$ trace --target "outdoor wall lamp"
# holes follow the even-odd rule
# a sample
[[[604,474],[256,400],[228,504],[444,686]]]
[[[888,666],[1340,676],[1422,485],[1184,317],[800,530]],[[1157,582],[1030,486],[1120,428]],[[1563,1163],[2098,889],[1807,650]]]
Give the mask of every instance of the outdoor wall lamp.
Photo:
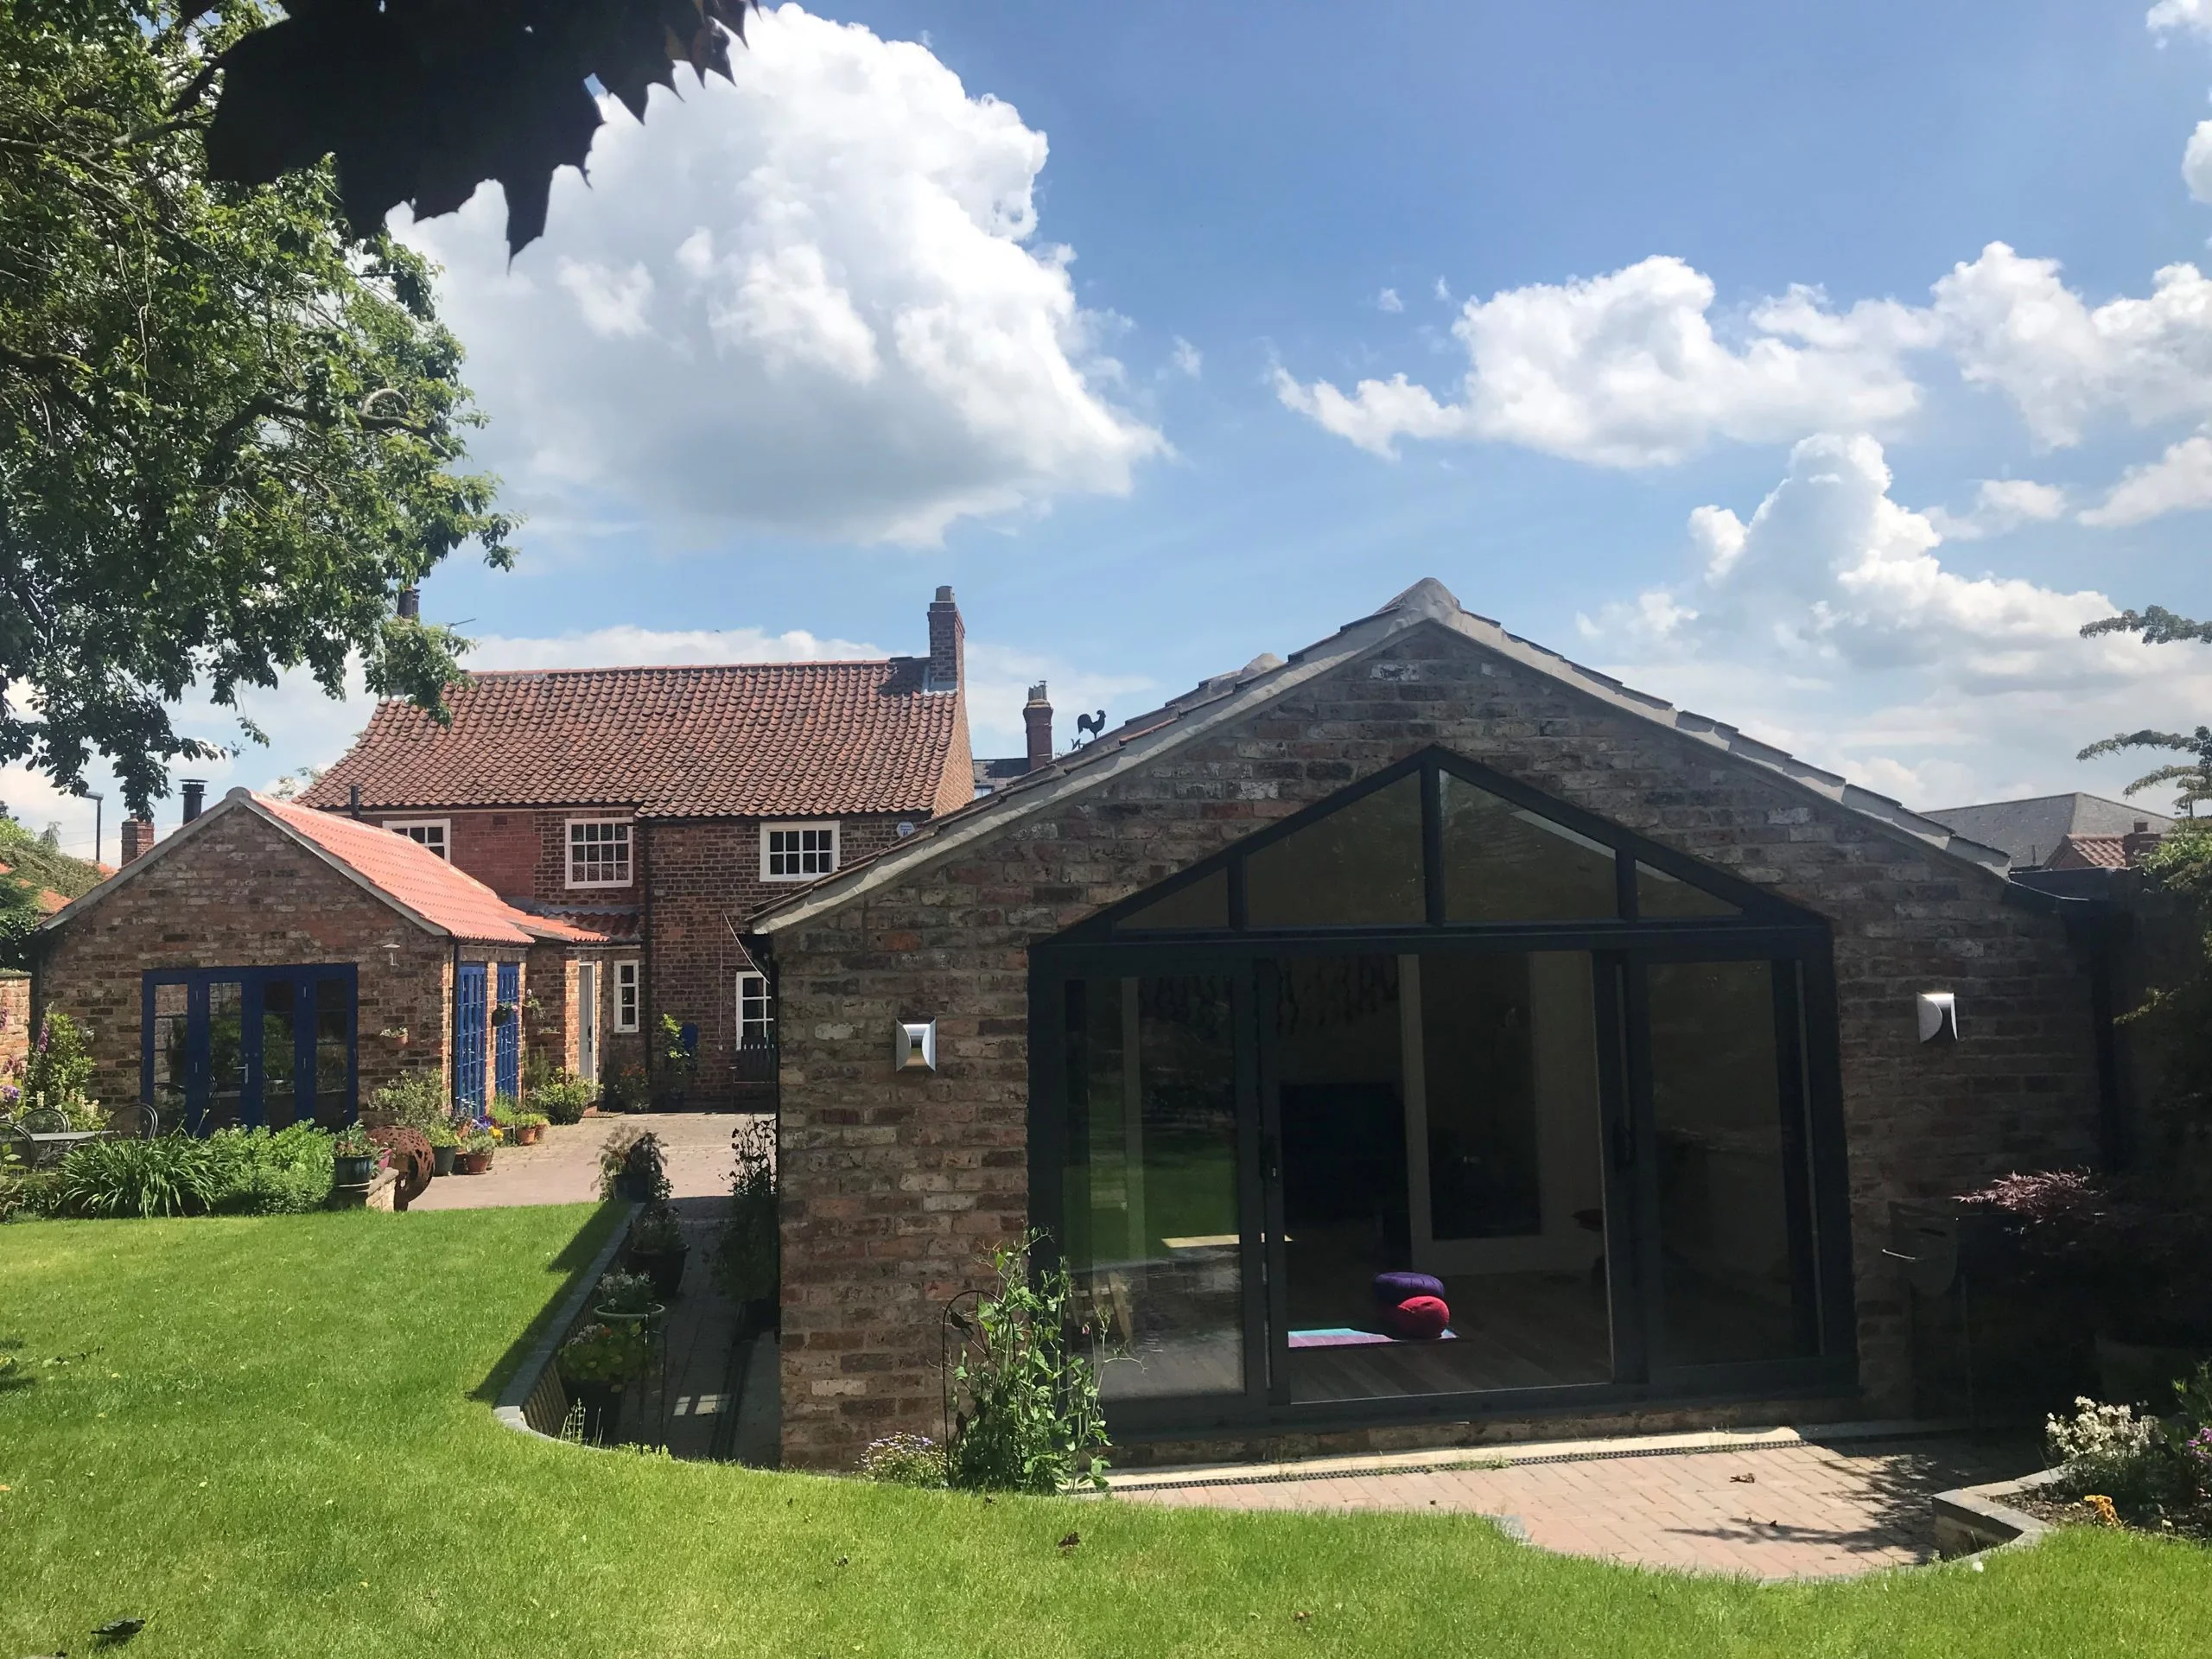
[[[1917,1024],[1920,1040],[1923,1043],[1938,1040],[1955,1043],[1959,1039],[1955,994],[1948,992],[1928,992],[1919,994],[1916,999]]]
[[[918,1022],[900,1022],[897,1025],[894,1041],[894,1069],[902,1071],[935,1071],[937,1027],[935,1020]]]

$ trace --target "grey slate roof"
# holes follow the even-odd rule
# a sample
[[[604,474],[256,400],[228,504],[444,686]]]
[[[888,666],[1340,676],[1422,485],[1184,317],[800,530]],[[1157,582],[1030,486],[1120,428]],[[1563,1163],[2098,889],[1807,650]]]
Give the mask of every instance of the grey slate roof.
[[[1414,626],[1439,625],[1518,664],[1608,703],[1619,711],[1669,728],[2001,879],[2008,873],[2008,855],[1743,734],[1737,728],[1668,703],[1509,632],[1494,620],[1468,613],[1436,578],[1424,578],[1380,608],[1283,660],[1266,654],[1239,670],[1210,677],[1192,690],[948,814],[934,818],[894,846],[793,893],[754,915],[753,929],[772,936],[899,880],[906,871],[948,856],[1251,713],[1294,689],[1378,650]]]
[[[2038,868],[2046,865],[2068,835],[2120,836],[2131,832],[2139,822],[2146,823],[2150,831],[2163,834],[2173,830],[2176,820],[2143,809],[2086,793],[2070,793],[1934,810],[1923,816],[1977,842],[2005,851],[2016,868]]]

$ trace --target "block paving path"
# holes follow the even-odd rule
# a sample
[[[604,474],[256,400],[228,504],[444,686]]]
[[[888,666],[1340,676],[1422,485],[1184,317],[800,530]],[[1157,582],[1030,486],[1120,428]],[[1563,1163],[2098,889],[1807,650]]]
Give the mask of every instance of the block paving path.
[[[439,1177],[410,1208],[419,1211],[594,1202],[599,1198],[598,1155],[603,1142],[617,1129],[629,1125],[656,1132],[666,1148],[665,1163],[675,1198],[728,1196],[731,1174],[730,1137],[743,1116],[728,1113],[678,1112],[588,1116],[575,1125],[550,1125],[538,1145],[499,1147],[491,1170],[485,1175]]]
[[[1236,1509],[1457,1510],[1498,1517],[1538,1548],[1642,1566],[1777,1580],[1847,1575],[1936,1559],[1930,1496],[1951,1487],[2016,1477],[2039,1466],[2033,1442],[2015,1438],[1826,1436],[1815,1439],[1781,1431],[1663,1437],[1664,1451],[1650,1439],[1577,1444],[1573,1450],[1535,1445],[1418,1454],[1421,1468],[1389,1457],[1330,1459],[1288,1479],[1275,1473],[1298,1465],[1132,1472],[1115,1478],[1116,1496],[1138,1502]],[[1486,1459],[1515,1460],[1503,1467],[1468,1467]]]

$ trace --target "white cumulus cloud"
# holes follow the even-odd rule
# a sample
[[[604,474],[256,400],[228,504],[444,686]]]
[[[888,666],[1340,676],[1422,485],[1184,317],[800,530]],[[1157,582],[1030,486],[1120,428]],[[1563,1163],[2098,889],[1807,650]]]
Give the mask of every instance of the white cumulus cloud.
[[[2155,34],[2164,36],[2173,32],[2188,31],[2212,40],[2212,0],[2157,0],[2145,15],[2146,26]]]
[[[1955,514],[1937,506],[1927,510],[1927,516],[1946,540],[1963,541],[2004,534],[2027,524],[2050,522],[2063,517],[2068,505],[2063,488],[2027,479],[1981,480],[1977,486],[1974,506],[1966,512]]]
[[[1597,277],[1510,289],[1465,302],[1452,330],[1468,353],[1468,372],[1452,402],[1400,375],[1362,380],[1349,394],[1325,380],[1307,384],[1278,370],[1275,387],[1283,403],[1363,448],[1389,454],[1399,437],[1466,437],[1508,442],[1598,465],[1632,467],[1679,462],[1716,437],[1777,442],[1827,425],[1882,429],[1913,412],[1920,390],[1901,361],[1906,352],[1934,342],[1926,315],[1889,301],[1871,301],[1837,312],[1815,289],[1798,288],[1716,324],[1713,281],[1681,259],[1662,255]]]
[[[1916,806],[1940,806],[2016,793],[2084,788],[2113,791],[2152,765],[2122,759],[2085,767],[2072,758],[2081,745],[2119,729],[2194,721],[2212,696],[2212,652],[2149,649],[2127,638],[2081,639],[2080,626],[2121,608],[2101,591],[2059,589],[1995,574],[1969,574],[1945,564],[1938,522],[1891,499],[1891,475],[1880,442],[1866,435],[1816,435],[1793,446],[1785,475],[1745,521],[1722,505],[1699,508],[1688,526],[1698,574],[1687,583],[1650,589],[1610,607],[1582,628],[1622,678],[1726,721]]]
[[[556,179],[547,237],[507,268],[496,191],[487,189],[459,214],[404,232],[443,264],[443,308],[470,350],[468,377],[493,420],[477,448],[539,524],[645,525],[677,542],[705,543],[751,529],[927,544],[958,518],[1037,507],[1065,493],[1126,493],[1137,464],[1166,448],[1160,434],[1105,395],[1118,370],[1095,348],[1101,322],[1076,303],[1068,250],[1039,241],[1035,193],[1047,145],[1008,103],[970,92],[929,50],[784,6],[758,16],[750,49],[734,55],[736,78],[656,98],[642,126],[612,104],[591,154],[591,187],[566,171]]]
[[[2081,522],[2094,526],[2125,527],[2171,512],[2212,507],[2212,436],[2200,433],[2170,445],[2158,461],[2129,469],[2099,505],[2082,512]]]

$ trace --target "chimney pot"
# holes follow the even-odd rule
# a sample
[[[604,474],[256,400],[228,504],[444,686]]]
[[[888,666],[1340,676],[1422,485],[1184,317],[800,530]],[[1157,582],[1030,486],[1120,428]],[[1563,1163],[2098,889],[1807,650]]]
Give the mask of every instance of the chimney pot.
[[[362,800],[360,786],[356,784],[349,785],[348,795],[348,809],[351,816],[358,821],[362,816]]]
[[[134,818],[124,821],[121,826],[121,840],[120,865],[128,865],[150,850],[154,843],[154,826],[149,821]]]
[[[1053,709],[1048,700],[1046,683],[1039,682],[1030,688],[1027,702],[1023,711],[1027,741],[1027,764],[1029,770],[1033,771],[1049,763],[1054,753]]]
[[[950,585],[938,586],[935,599],[928,608],[929,659],[925,683],[928,689],[938,690],[957,690],[962,689],[964,668],[964,626]]]
[[[204,807],[206,784],[203,779],[188,779],[181,780],[182,810],[181,821],[188,823],[196,820],[202,813]]]

